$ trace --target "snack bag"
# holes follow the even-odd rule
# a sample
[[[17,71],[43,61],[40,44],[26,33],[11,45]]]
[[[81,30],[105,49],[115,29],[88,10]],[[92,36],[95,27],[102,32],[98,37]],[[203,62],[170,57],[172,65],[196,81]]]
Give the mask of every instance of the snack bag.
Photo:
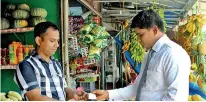
[[[99,60],[100,58],[100,56],[101,48],[99,48],[95,46],[91,45],[89,49],[89,51],[88,58],[91,59],[93,58]]]

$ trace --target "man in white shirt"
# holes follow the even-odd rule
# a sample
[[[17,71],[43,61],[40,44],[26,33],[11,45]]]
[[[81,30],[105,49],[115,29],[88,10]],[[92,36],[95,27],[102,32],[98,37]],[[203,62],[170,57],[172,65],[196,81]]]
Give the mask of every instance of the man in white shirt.
[[[187,101],[189,93],[189,76],[191,63],[190,58],[186,51],[180,46],[169,39],[164,33],[164,26],[163,22],[161,18],[157,13],[152,10],[144,10],[140,12],[133,18],[131,28],[135,28],[135,33],[139,36],[141,40],[141,44],[150,52],[146,54],[142,64],[140,73],[137,78],[135,83],[126,87],[118,89],[110,90],[96,90],[92,92],[97,95],[97,100],[103,100],[107,99],[111,101],[114,100],[128,100],[136,98],[137,101],[174,101],[172,100],[179,101]]]

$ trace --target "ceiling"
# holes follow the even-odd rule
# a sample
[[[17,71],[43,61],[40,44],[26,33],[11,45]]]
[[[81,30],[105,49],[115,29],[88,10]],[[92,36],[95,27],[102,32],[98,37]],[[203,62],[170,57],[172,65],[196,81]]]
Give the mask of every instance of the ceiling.
[[[164,15],[165,13],[165,20],[167,24],[167,28],[172,28],[179,23],[180,20],[185,17],[188,10],[194,5],[197,0],[92,0],[95,2],[100,2],[102,6],[101,13],[103,17],[102,17],[104,22],[109,23],[115,23],[126,19],[130,19],[142,10],[153,6],[154,4],[156,8],[164,8],[165,10]],[[155,3],[152,2],[155,1]],[[124,6],[124,10],[123,7],[123,5]],[[124,1],[124,5],[123,4]]]

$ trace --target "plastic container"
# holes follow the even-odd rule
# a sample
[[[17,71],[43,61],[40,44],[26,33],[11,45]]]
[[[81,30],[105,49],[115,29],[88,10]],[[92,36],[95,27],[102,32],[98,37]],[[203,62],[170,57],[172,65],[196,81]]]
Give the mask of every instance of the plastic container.
[[[19,64],[22,60],[23,62],[24,57],[23,48],[25,47],[23,45],[19,45],[17,49],[17,56],[18,62]]]
[[[0,55],[1,59],[1,65],[7,65],[8,63],[7,58],[8,60],[8,49],[6,48],[1,48],[1,57]]]
[[[11,42],[13,43],[9,45],[9,62],[11,65],[15,65],[18,64],[17,56],[15,55],[17,55],[16,51],[18,46],[18,43],[14,42]]]
[[[25,45],[24,50],[24,58],[28,56],[29,54],[29,50],[30,52],[29,47],[28,45]]]
[[[34,49],[34,46],[33,45],[29,45],[29,54],[31,54]]]

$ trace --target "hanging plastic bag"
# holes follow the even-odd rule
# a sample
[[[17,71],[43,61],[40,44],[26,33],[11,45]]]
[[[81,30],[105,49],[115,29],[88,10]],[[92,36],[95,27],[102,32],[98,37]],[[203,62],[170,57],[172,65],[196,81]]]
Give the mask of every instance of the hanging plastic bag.
[[[88,44],[89,44],[94,41],[94,36],[90,34],[86,34],[84,37],[84,40],[83,41],[87,43]]]
[[[94,23],[90,23],[83,25],[81,28],[79,33],[82,34],[87,34],[97,25]]]
[[[85,40],[84,42],[85,35],[80,34],[79,36],[78,34],[78,42],[79,46],[83,47],[88,46],[89,46],[88,42],[87,44]]]
[[[103,30],[102,33],[97,36],[97,38],[106,39],[107,39],[111,36],[110,35],[106,30]]]
[[[97,47],[102,48],[106,47],[107,45],[107,39],[98,39],[94,40],[93,44]]]
[[[78,37],[78,42],[83,42],[84,40],[84,35],[79,34]]]
[[[95,46],[91,45],[89,49],[88,58],[91,59],[93,58],[99,60],[100,59],[100,55],[101,49]]]
[[[104,31],[105,28],[101,26],[96,25],[91,31],[91,35],[92,34],[96,36],[97,36],[101,35],[102,31]]]

